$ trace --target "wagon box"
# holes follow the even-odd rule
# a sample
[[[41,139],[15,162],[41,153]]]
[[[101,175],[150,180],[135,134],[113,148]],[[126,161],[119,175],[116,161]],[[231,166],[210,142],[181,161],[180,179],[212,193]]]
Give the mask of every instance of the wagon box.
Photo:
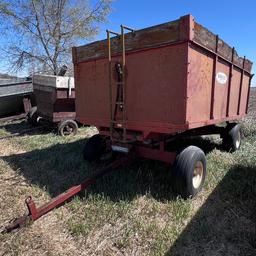
[[[240,125],[235,122],[245,116],[248,109],[248,101],[250,89],[252,62],[244,57],[240,57],[237,52],[220,38],[196,22],[192,15],[186,15],[177,20],[137,31],[121,25],[121,33],[107,30],[107,40],[98,41],[87,45],[73,48],[73,57],[76,88],[76,108],[77,120],[83,124],[96,126],[99,131],[99,135],[94,136],[87,141],[84,148],[84,158],[89,161],[97,159],[111,146],[111,150],[126,154],[134,153],[138,156],[163,161],[169,163],[174,163],[173,174],[176,190],[183,196],[194,196],[201,188],[204,181],[206,170],[206,163],[204,154],[201,149],[192,145],[181,152],[169,151],[167,145],[171,143],[175,145],[178,138],[193,135],[219,134],[223,140],[223,146],[228,150],[238,150],[241,144],[241,138]],[[107,141],[111,142],[104,147],[102,145]],[[128,29],[129,33],[125,34]]]
[[[240,119],[247,113],[247,109],[252,62],[245,58],[239,57],[235,49],[231,47],[218,37],[196,22],[192,16],[188,15],[174,21],[129,33],[125,35],[126,57],[126,130],[135,130],[143,134],[144,139],[154,133],[162,133],[167,134],[179,132],[189,129],[230,120]],[[96,125],[99,129],[110,126],[109,96],[108,51],[107,39],[73,49],[73,57],[77,95],[76,104],[77,119],[83,123]],[[121,39],[117,36],[111,40],[111,48],[113,56],[112,63],[121,62]],[[117,81],[117,76],[113,63],[111,71],[111,78],[114,85]],[[112,104],[115,105],[116,89],[112,85]]]

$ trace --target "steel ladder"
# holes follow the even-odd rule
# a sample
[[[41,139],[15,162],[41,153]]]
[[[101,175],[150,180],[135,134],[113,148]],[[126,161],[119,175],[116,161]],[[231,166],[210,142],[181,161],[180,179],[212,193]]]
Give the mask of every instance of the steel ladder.
[[[112,141],[115,140],[119,142],[123,142],[123,143],[127,142],[127,132],[126,123],[127,119],[126,110],[126,89],[125,84],[126,78],[125,74],[126,68],[126,59],[125,36],[125,29],[133,33],[134,33],[134,30],[128,27],[121,25],[121,34],[110,30],[107,30],[108,57],[109,63],[109,92],[110,114],[110,136]],[[115,63],[115,67],[117,74],[117,82],[115,82],[116,86],[116,92],[117,90],[115,102],[113,109],[112,85],[112,58],[111,39],[111,35],[117,36],[121,39],[122,51],[122,61],[120,64],[119,62]]]

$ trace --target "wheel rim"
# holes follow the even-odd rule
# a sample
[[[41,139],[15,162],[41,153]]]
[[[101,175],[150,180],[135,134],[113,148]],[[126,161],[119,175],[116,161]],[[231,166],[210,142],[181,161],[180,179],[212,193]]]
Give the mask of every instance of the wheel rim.
[[[193,182],[193,187],[196,189],[198,189],[200,186],[202,182],[203,177],[203,173],[204,169],[203,164],[201,161],[197,161],[194,168],[193,177],[192,184]]]
[[[240,132],[238,132],[236,141],[235,142],[236,148],[237,150],[240,146],[241,142],[241,136]]]
[[[68,124],[67,125],[63,127],[63,135],[66,136],[73,134],[74,130],[74,127],[72,125]]]

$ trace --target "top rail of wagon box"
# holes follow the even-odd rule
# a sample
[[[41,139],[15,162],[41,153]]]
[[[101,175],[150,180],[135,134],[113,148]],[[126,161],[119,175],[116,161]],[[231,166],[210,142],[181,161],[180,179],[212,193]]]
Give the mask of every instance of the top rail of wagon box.
[[[126,34],[126,49],[128,53],[155,48],[157,48],[172,44],[178,44],[188,42],[195,44],[205,49],[212,54],[217,54],[218,57],[231,64],[235,67],[250,74],[252,67],[252,62],[246,58],[244,63],[244,57],[238,56],[237,52],[220,38],[201,25],[195,22],[194,18],[190,15],[186,15],[177,20],[139,30],[132,32]],[[82,46],[73,48],[73,62],[77,63],[90,61],[98,59],[107,58],[108,55],[107,50],[107,40],[102,40]],[[122,54],[119,41],[121,40],[119,36],[117,36],[112,39],[113,56]],[[217,36],[219,40],[216,40]],[[218,50],[216,53],[216,47]]]

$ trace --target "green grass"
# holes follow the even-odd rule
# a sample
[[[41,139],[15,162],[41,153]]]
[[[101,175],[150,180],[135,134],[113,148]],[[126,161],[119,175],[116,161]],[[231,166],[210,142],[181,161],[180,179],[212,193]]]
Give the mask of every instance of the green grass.
[[[255,255],[256,251],[255,231],[256,181],[256,123],[243,122],[243,127],[246,136],[241,149],[233,154],[220,150],[220,140],[215,138],[190,140],[186,143],[198,145],[207,152],[207,164],[208,174],[204,190],[194,199],[184,200],[173,194],[171,186],[170,167],[154,161],[143,160],[124,167],[103,178],[94,185],[61,208],[52,213],[56,215],[58,226],[64,227],[61,232],[77,245],[76,252],[82,252],[86,255],[103,255],[117,255],[121,254],[132,255],[187,255]],[[78,137],[70,138],[61,138],[52,133],[42,134],[38,133],[9,139],[7,143],[21,152],[11,155],[4,156],[0,161],[0,175],[5,175],[11,171],[24,178],[29,186],[24,189],[17,184],[18,195],[31,192],[37,201],[42,202],[57,195],[73,185],[78,183],[104,164],[98,163],[89,164],[84,161],[81,153],[86,137],[96,131],[89,128],[82,128]],[[8,251],[10,255],[25,254],[22,248],[26,247],[30,241],[26,241],[23,234],[37,233],[36,223],[17,234],[13,246],[5,247],[10,235],[0,236],[4,252]],[[23,207],[22,203],[14,199],[17,193],[8,190],[5,200],[12,197],[15,211],[10,215],[20,212]],[[54,246],[49,248],[41,241],[43,247],[37,250],[53,251],[57,250]],[[51,213],[41,221],[46,225],[51,219]],[[71,251],[63,249],[61,254],[69,255]],[[5,132],[7,128],[1,127],[0,132]],[[3,207],[11,207],[6,203]]]

